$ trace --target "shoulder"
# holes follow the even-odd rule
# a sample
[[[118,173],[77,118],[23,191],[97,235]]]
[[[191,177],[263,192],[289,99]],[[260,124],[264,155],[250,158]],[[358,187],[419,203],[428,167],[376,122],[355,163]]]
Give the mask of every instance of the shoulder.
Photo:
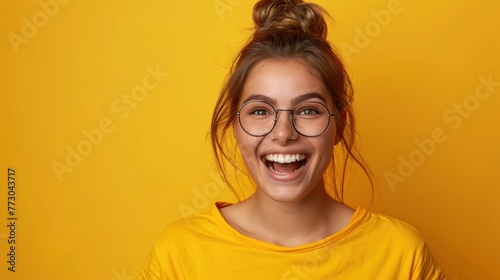
[[[162,230],[156,240],[156,244],[161,245],[167,243],[174,243],[183,242],[183,240],[193,238],[191,237],[197,236],[210,229],[210,225],[213,225],[213,218],[210,210],[200,213],[194,214],[188,217],[175,220],[167,224]]]
[[[366,268],[369,274],[379,275],[371,279],[444,279],[444,274],[436,262],[431,253],[422,236],[414,227],[403,221],[389,216],[368,211],[362,208],[358,208],[353,218],[353,222],[358,222],[356,226],[341,242],[348,251],[363,252],[367,253],[358,253],[353,257]]]
[[[407,223],[399,219],[388,216],[383,214],[375,213],[367,211],[362,228],[364,230],[379,235],[387,236],[396,241],[398,240],[413,243],[422,243],[423,239],[420,233],[414,227]]]
[[[193,256],[203,256],[205,248],[202,246],[207,243],[206,240],[214,239],[213,236],[220,235],[217,231],[218,227],[214,213],[216,206],[211,209],[201,213],[191,215],[190,217],[176,220],[167,224],[156,238],[151,251],[139,275],[139,279],[173,279],[170,277],[175,277],[177,269],[184,263],[189,263]]]
[[[383,238],[387,240],[388,248],[394,257],[393,262],[405,265],[410,268],[410,279],[445,279],[445,275],[434,258],[430,250],[422,236],[414,227],[398,219],[387,216],[386,215],[370,213],[370,219],[373,226],[378,226],[381,236],[385,235]]]
[[[351,234],[351,239],[355,239],[359,243],[364,244],[374,250],[386,251],[394,253],[398,252],[403,256],[410,258],[414,258],[426,250],[425,242],[421,234],[414,227],[403,221],[389,216],[364,210],[365,212],[361,222]]]
[[[184,250],[195,247],[201,243],[205,243],[209,240],[224,238],[227,234],[227,230],[223,225],[218,208],[220,204],[220,203],[203,212],[197,213],[185,218],[179,219],[171,222],[166,225],[155,240],[155,245],[158,250],[166,250],[171,251],[180,250]]]

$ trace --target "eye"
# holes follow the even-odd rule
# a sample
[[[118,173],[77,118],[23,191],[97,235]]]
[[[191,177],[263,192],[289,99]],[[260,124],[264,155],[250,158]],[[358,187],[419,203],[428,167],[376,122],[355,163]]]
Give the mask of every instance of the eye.
[[[255,115],[266,115],[270,113],[267,110],[263,109],[255,109],[251,111],[250,114]]]
[[[318,102],[310,101],[312,102],[306,102],[298,105],[294,110],[294,114],[296,117],[303,118],[311,119],[312,118],[319,118],[328,113],[327,107],[323,104]]]
[[[314,108],[305,108],[301,109],[298,113],[298,114],[303,115],[312,115],[317,114],[320,112]]]
[[[269,104],[265,102],[257,101],[252,101],[243,105],[239,112],[240,117],[248,118],[254,120],[266,120],[273,117],[275,114],[275,109]]]

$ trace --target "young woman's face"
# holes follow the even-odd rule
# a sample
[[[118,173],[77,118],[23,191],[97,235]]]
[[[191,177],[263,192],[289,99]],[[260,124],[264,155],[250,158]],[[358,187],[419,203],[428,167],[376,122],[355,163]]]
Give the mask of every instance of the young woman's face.
[[[238,117],[234,122],[234,131],[245,165],[257,185],[256,195],[266,197],[276,201],[287,202],[299,201],[314,191],[324,187],[322,177],[330,161],[335,140],[335,116],[330,117],[329,125],[324,132],[315,137],[307,137],[300,134],[293,128],[290,111],[278,111],[276,125],[268,134],[258,137],[250,135],[241,127]],[[250,102],[251,110],[241,110],[239,118],[246,118],[251,117],[258,122],[262,122],[259,118],[265,119],[270,107],[254,106],[254,101],[266,101],[276,109],[294,109],[297,105],[312,101],[318,103],[308,103],[320,107],[324,104],[330,112],[334,112],[334,106],[332,98],[321,81],[313,75],[306,64],[298,60],[268,60],[257,64],[251,72],[244,86],[239,104],[239,108]],[[304,118],[315,117],[316,112],[308,106],[293,113]],[[254,122],[244,122],[244,126],[254,126],[253,134],[261,134],[268,131],[259,131]],[[312,126],[306,121],[308,125],[298,129],[307,134]],[[248,127],[244,128],[249,131]]]

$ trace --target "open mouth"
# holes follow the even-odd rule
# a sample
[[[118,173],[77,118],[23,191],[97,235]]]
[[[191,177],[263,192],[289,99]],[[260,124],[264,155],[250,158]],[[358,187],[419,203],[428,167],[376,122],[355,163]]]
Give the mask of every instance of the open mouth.
[[[267,154],[265,158],[267,168],[273,172],[280,175],[284,175],[293,173],[299,170],[306,164],[308,156],[305,154]]]

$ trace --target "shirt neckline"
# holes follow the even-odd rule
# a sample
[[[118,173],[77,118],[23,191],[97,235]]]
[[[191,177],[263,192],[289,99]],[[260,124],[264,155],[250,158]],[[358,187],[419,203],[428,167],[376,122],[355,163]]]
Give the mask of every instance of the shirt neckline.
[[[263,250],[279,252],[303,252],[318,249],[329,245],[339,240],[355,230],[364,219],[368,212],[367,210],[359,206],[356,209],[350,220],[349,224],[339,231],[318,241],[294,247],[287,247],[255,239],[244,235],[239,232],[230,225],[229,225],[220,212],[219,209],[233,204],[232,203],[224,202],[215,202],[211,210],[213,218],[214,217],[217,224],[234,238],[241,242],[253,247]]]

